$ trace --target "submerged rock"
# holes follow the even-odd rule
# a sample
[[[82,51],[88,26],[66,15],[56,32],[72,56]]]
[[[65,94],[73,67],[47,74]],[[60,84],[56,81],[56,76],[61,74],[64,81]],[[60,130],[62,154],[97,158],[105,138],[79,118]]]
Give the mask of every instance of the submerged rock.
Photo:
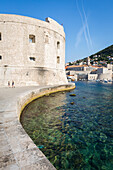
[[[65,92],[62,92],[62,94],[65,94]]]
[[[47,97],[50,95],[48,94],[44,95]]]
[[[69,103],[72,105],[74,105],[74,102]]]
[[[51,97],[55,97],[55,94],[51,94]]]
[[[76,94],[70,94],[70,96],[76,96]]]

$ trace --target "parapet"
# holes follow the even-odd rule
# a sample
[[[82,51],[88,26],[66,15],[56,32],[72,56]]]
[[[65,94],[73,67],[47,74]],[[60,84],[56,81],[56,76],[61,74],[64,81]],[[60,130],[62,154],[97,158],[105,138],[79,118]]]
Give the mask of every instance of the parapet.
[[[4,22],[2,23],[9,22],[22,23],[27,24],[36,25],[43,28],[48,28],[48,29],[56,31],[56,32],[65,37],[65,35],[64,31],[63,26],[58,23],[54,20],[49,17],[46,18],[45,21],[39,20],[40,19],[25,16],[10,14],[0,14],[0,22]]]
[[[49,17],[48,17],[44,20],[47,22],[53,25],[55,25],[59,27],[64,30],[63,26],[61,25],[57,22],[51,18]]]

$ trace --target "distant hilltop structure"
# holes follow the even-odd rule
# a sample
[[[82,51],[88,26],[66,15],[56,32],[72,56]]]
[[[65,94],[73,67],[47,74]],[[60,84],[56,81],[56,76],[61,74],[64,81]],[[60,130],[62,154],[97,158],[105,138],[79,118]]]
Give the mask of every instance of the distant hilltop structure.
[[[90,57],[87,57],[87,65],[90,65]]]
[[[43,85],[49,85],[62,84],[67,83],[65,72],[65,35],[63,27],[51,18],[46,18],[46,21],[43,21],[36,19],[28,17],[15,15],[5,14],[0,14],[0,86],[7,86],[9,81],[14,81],[15,86],[20,86]]]

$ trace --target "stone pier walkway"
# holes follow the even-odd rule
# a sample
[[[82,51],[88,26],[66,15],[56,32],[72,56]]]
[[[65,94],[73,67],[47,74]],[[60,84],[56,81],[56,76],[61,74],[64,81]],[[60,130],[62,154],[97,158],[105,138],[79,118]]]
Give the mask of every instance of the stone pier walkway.
[[[45,88],[43,87],[24,87],[18,88],[20,87],[16,88],[0,88],[0,169],[5,170],[47,170],[53,170],[55,169],[45,156],[36,146],[30,138],[26,133],[22,127],[18,119],[17,112],[17,100],[18,96],[28,91],[34,90],[36,89]]]

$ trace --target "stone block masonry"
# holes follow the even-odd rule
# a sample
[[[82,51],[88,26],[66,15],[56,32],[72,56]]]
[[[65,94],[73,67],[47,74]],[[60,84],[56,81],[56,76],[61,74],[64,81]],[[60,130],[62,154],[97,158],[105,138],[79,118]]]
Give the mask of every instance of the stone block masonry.
[[[0,14],[0,86],[3,87],[8,85],[9,80],[11,84],[13,80],[16,87],[19,86],[45,85],[64,84],[68,82],[65,75],[65,35],[63,27],[51,18],[46,18],[46,21],[40,21],[40,20],[28,17],[15,15],[5,14]]]

